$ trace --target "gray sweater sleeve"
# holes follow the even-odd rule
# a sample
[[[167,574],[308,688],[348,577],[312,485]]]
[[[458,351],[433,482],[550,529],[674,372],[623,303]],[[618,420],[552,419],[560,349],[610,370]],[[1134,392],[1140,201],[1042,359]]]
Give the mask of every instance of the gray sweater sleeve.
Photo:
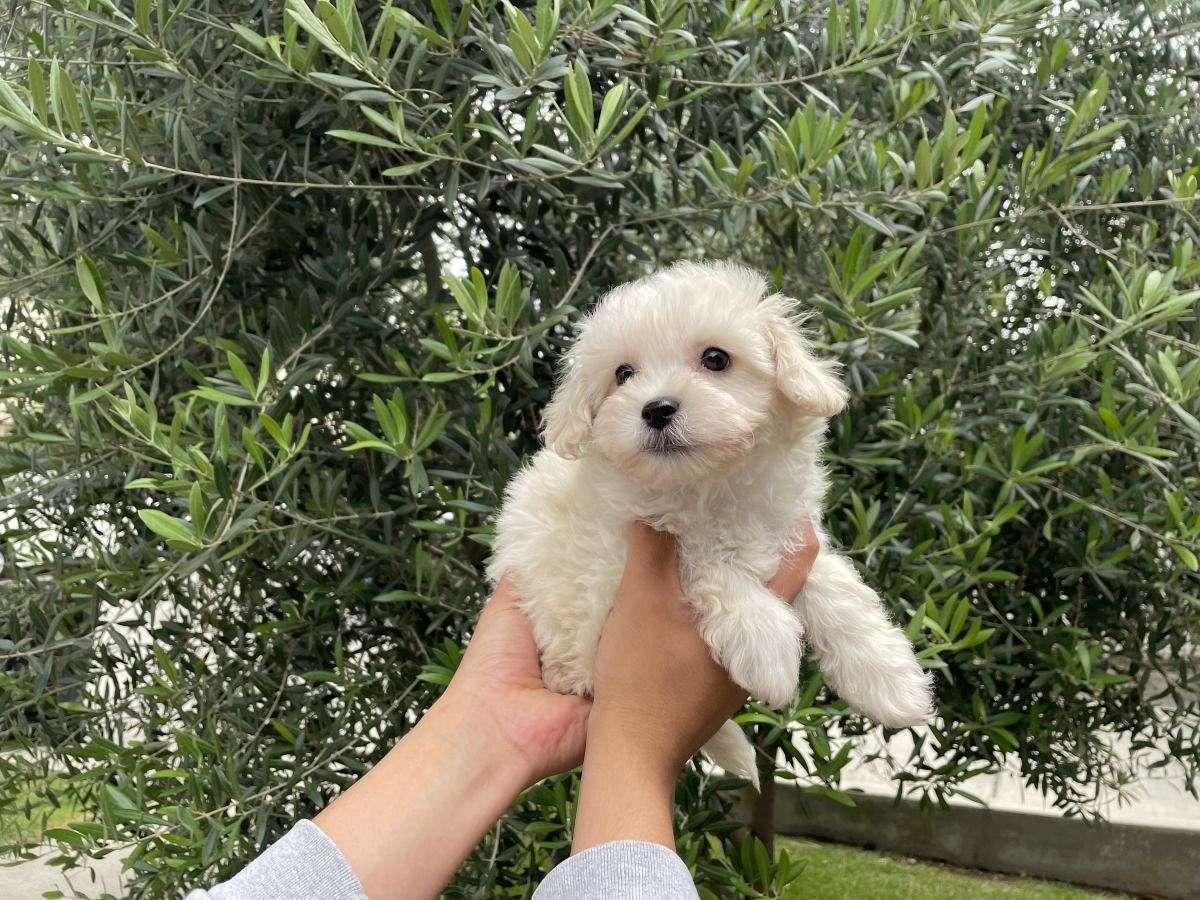
[[[184,900],[366,900],[366,895],[348,863],[331,839],[309,820],[300,820],[283,836],[232,878],[207,890],[194,890]]]
[[[334,843],[312,821],[300,820],[291,830],[231,879],[208,890],[193,890],[184,900],[364,900],[366,896],[359,881]],[[533,894],[535,900],[696,900],[698,896],[687,868],[678,856],[661,845],[634,841],[620,841],[597,846],[567,860],[552,870]]]
[[[696,900],[698,895],[689,871],[678,855],[659,844],[628,840],[612,842],[596,846],[566,860],[549,873],[533,894],[533,900]]]

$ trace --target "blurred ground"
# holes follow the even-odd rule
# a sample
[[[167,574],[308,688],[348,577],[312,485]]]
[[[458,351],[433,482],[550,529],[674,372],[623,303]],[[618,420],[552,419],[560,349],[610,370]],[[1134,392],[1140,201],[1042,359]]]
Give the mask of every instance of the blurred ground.
[[[784,895],[787,900],[845,900],[850,897],[868,900],[949,900],[1005,898],[1009,900],[1089,900],[1093,898],[1119,900],[1127,895],[1104,892],[1057,882],[996,875],[919,860],[899,855],[801,839],[780,838],[778,848],[805,862],[806,867],[798,882]]]
[[[786,900],[845,900],[850,897],[865,900],[948,900],[1005,898],[1009,900],[1119,900],[1127,895],[1108,893],[1050,881],[1002,876],[933,863],[899,855],[801,839],[781,838],[778,845],[806,863],[805,871],[791,891],[785,895]],[[9,900],[37,900],[46,891],[57,889],[72,896],[61,871],[36,860],[11,869],[0,869],[0,896]],[[70,885],[83,896],[95,898],[107,892],[121,897],[120,857],[113,857],[95,863],[95,880],[86,873],[74,873],[69,877]]]

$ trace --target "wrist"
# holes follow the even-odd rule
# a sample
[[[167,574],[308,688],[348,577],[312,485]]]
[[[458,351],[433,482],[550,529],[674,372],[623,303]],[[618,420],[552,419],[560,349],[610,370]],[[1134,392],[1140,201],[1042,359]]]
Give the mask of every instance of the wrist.
[[[538,779],[528,759],[515,751],[506,737],[497,726],[494,711],[464,692],[455,691],[453,685],[429,708],[416,727],[424,728],[438,741],[454,747],[454,758],[459,762],[464,776],[476,778],[487,784],[489,790],[500,789],[508,796],[506,805]]]
[[[675,781],[680,767],[659,734],[646,727],[645,714],[639,719],[624,711],[605,710],[598,717],[594,706],[588,732],[573,840],[572,852],[577,853],[603,843],[618,840],[641,840],[674,848],[673,815]]]
[[[593,707],[588,726],[586,756],[589,761],[612,757],[619,758],[620,764],[657,784],[672,785],[689,756],[676,746],[675,730],[666,725],[652,710],[627,708],[617,704],[604,703],[597,701]]]
[[[316,823],[341,851],[369,897],[438,897],[462,861],[525,786],[521,769],[510,755],[497,750],[472,718],[472,710],[451,697],[439,700],[375,767],[316,817]]]
[[[622,779],[640,786],[641,791],[669,799],[673,797],[675,781],[686,759],[680,759],[669,737],[648,720],[645,713],[639,716],[623,711],[601,710],[599,716],[595,707],[589,723],[585,753],[585,771],[621,773]]]

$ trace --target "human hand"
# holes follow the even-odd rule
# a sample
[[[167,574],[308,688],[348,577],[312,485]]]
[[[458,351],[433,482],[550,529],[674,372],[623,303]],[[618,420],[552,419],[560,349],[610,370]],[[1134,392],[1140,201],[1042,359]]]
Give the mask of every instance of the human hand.
[[[637,523],[632,532],[628,558],[616,601],[603,631],[596,659],[593,708],[589,719],[583,780],[573,841],[573,853],[614,839],[640,839],[673,847],[672,804],[675,778],[683,765],[745,701],[747,693],[731,681],[703,641],[680,584],[674,537]],[[767,588],[788,603],[799,593],[820,547],[812,522],[804,522],[800,532],[802,545],[784,558]]]
[[[593,717],[628,722],[628,741],[641,745],[674,774],[746,700],[746,692],[731,681],[700,636],[694,614],[681,589],[674,536],[637,522],[632,531],[629,554],[614,608],[605,625],[596,659]],[[812,522],[805,521],[800,531],[801,546],[785,557],[767,587],[787,603],[799,593],[820,547]]]
[[[509,577],[503,578],[482,613],[458,670],[441,702],[460,709],[463,720],[510,752],[521,768],[529,785],[547,776],[573,769],[582,761],[590,701],[578,696],[564,695],[549,691],[542,683],[537,649],[530,622],[517,603],[517,597]]]
[[[582,757],[590,701],[552,693],[542,686],[536,647],[530,626],[505,578],[483,611],[464,657],[446,692],[390,752],[314,821],[342,852],[370,898],[431,898],[439,896],[462,861],[522,790],[546,775],[573,768]]]

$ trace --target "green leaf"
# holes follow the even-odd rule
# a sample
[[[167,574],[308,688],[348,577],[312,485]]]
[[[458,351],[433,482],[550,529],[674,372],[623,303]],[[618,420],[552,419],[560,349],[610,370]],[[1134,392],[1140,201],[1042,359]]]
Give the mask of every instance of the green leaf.
[[[80,834],[72,829],[59,827],[46,828],[42,833],[45,838],[77,848],[82,848],[86,846],[85,838]]]
[[[389,139],[372,134],[351,130],[335,129],[326,132],[327,136],[371,146],[398,150],[403,149],[399,144]]]
[[[406,602],[427,602],[426,598],[414,592],[401,590],[394,590],[376,595],[372,600],[373,603],[384,604]]]
[[[353,54],[354,48],[353,41],[347,24],[334,6],[326,0],[316,0],[316,13],[328,31],[337,42],[339,46],[349,54]]]
[[[596,134],[594,127],[594,108],[591,89],[586,70],[579,62],[568,68],[564,83],[567,120],[581,147],[589,149],[595,146]]]
[[[853,206],[849,206],[845,208],[853,217],[874,230],[886,236],[891,237],[895,236],[895,229],[891,226],[860,208]]]
[[[1200,560],[1194,552],[1189,548],[1177,543],[1172,543],[1172,548],[1179,557],[1190,570],[1195,571],[1200,570]]]
[[[596,131],[596,143],[602,143],[612,131],[620,117],[624,112],[630,83],[626,80],[622,80],[618,85],[608,91],[603,101]]]
[[[543,49],[528,19],[507,0],[502,0],[509,26],[508,37],[509,45],[517,61],[525,71],[532,71],[543,56]]]
[[[236,354],[231,351],[227,351],[227,358],[230,368],[236,379],[246,392],[257,399],[256,383],[245,363]]]
[[[214,402],[237,406],[257,406],[256,400],[242,397],[223,391],[206,386],[195,389],[192,393],[197,396]]]
[[[253,390],[251,392],[256,398],[261,397],[268,383],[271,372],[271,356],[270,347],[266,346],[263,350],[261,357],[260,357],[258,378]]]
[[[354,64],[355,60],[316,15],[309,8],[303,0],[285,0],[285,8],[291,19],[316,39],[318,43],[331,53],[349,63]]]
[[[51,64],[50,76],[52,104],[56,119],[64,132],[70,132],[77,136],[81,136],[83,132],[81,112],[75,87],[69,76],[55,59]]]
[[[81,252],[76,258],[76,275],[81,288],[93,307],[98,312],[103,312],[105,308],[105,297],[103,287],[103,280],[98,269],[87,254]]]
[[[169,541],[175,542],[190,548],[197,548],[202,545],[190,524],[154,509],[140,509],[137,514],[143,523],[155,533]]]
[[[423,170],[437,161],[433,159],[428,159],[420,162],[406,164],[387,168],[382,173],[383,176],[393,178],[404,178]]]
[[[44,76],[42,68],[37,59],[30,59],[28,65],[28,87],[33,106],[37,119],[43,122],[48,121],[50,115]]]

